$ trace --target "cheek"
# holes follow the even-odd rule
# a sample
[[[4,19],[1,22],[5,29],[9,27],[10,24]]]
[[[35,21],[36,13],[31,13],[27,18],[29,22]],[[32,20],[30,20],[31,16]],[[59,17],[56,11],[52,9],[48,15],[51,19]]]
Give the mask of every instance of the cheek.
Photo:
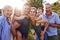
[[[10,10],[9,15],[12,15],[12,11],[11,12]]]
[[[17,14],[17,16],[20,16],[20,14]]]
[[[29,9],[25,9],[26,13],[28,10]]]
[[[51,9],[49,8],[46,9],[47,11]]]
[[[39,12],[42,13],[42,11]]]
[[[11,13],[7,13],[7,16],[11,16]]]
[[[48,11],[48,9],[45,10]]]
[[[32,12],[29,13],[32,15]]]

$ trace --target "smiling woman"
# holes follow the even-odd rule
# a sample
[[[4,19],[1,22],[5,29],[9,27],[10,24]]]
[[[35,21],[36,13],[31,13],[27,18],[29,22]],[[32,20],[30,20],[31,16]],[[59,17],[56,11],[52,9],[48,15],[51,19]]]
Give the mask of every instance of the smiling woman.
[[[4,7],[5,5],[9,5],[13,7],[13,8],[18,7],[16,8],[22,9],[23,6],[26,2],[26,0],[0,0],[0,9]]]

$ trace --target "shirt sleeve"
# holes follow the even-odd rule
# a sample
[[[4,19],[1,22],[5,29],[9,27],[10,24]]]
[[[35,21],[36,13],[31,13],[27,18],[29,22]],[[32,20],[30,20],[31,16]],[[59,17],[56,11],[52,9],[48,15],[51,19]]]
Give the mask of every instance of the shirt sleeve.
[[[2,24],[2,19],[0,17],[0,29]]]
[[[2,26],[2,22],[0,17],[0,35],[1,37]]]
[[[56,24],[60,24],[60,19],[57,13],[55,17],[56,21]]]

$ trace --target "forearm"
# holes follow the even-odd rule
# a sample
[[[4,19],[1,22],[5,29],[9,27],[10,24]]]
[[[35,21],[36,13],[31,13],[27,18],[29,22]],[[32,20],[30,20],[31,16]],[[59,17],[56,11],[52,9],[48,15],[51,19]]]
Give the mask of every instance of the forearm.
[[[43,33],[44,32],[45,33],[48,27],[49,26],[45,26]]]
[[[60,24],[55,24],[51,23],[51,24],[48,25],[52,27],[60,28]]]
[[[50,24],[46,23],[44,25],[44,33],[45,33],[49,25]]]
[[[15,15],[14,19],[17,20],[21,20],[25,18],[23,16],[17,17]]]
[[[41,20],[37,22],[43,23],[46,21],[43,20]]]

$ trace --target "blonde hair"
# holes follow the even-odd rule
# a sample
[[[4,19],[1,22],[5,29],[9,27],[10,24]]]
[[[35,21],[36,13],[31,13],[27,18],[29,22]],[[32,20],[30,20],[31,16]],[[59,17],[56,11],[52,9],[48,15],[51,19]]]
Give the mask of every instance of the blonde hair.
[[[14,9],[14,16],[16,13],[15,12],[17,11],[21,12],[21,10],[17,8]]]
[[[32,7],[30,8],[35,10],[35,12],[38,10],[34,7]]]
[[[16,14],[15,11],[18,10],[16,11],[20,10],[21,11],[20,9],[16,8],[13,10],[13,14],[11,18],[13,19]]]

